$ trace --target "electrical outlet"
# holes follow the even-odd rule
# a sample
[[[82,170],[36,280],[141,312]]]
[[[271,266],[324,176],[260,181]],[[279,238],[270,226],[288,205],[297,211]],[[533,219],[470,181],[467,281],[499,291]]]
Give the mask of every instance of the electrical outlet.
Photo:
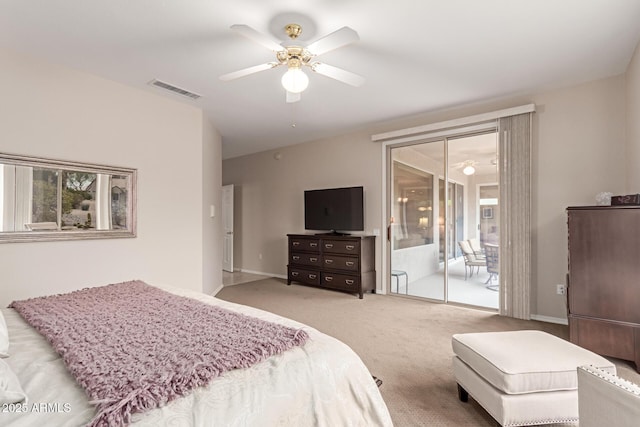
[[[556,291],[558,295],[565,295],[566,291],[566,286],[563,284],[557,284],[557,291]]]

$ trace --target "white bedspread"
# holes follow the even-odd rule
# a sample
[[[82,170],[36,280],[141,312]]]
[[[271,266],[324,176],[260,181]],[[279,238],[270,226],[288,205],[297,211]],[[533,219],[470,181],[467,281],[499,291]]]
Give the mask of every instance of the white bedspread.
[[[175,288],[162,288],[176,294],[190,297],[262,319],[298,328],[303,326],[310,337],[306,344],[270,358],[250,368],[231,371],[212,381],[209,386],[197,389],[192,394],[174,401],[164,407],[140,414],[134,414],[132,425],[137,427],[150,426],[296,426],[391,426],[392,422],[385,404],[369,372],[360,359],[347,345],[312,328],[268,312],[228,302],[202,294]],[[10,408],[11,412],[0,412],[0,425],[8,427],[72,427],[84,425],[93,417],[94,411],[85,394],[67,371],[62,361],[45,340],[12,309],[2,309],[10,334],[10,357],[5,360],[17,375],[29,399],[26,405]],[[23,409],[27,412],[15,412]]]

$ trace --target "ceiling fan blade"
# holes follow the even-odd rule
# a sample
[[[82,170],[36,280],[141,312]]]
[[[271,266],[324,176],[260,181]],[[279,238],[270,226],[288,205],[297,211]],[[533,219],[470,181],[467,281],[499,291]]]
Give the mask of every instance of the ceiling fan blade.
[[[281,45],[264,34],[259,32],[251,27],[241,24],[235,24],[230,27],[233,30],[238,32],[244,36],[262,45],[268,49],[276,52],[284,50],[284,49]]]
[[[219,79],[225,81],[233,80],[239,78],[262,71],[276,67],[281,64],[273,62],[262,64],[250,67],[229,73],[220,76]]]
[[[308,51],[317,56],[348,44],[360,40],[357,32],[349,27],[345,26],[317,40],[306,47]]]
[[[365,81],[364,77],[337,67],[332,66],[324,63],[316,62],[311,65],[311,69],[315,72],[353,86],[358,87],[362,85]]]
[[[286,102],[288,103],[292,103],[300,101],[301,97],[301,94],[299,93],[294,93],[287,91],[286,94]]]

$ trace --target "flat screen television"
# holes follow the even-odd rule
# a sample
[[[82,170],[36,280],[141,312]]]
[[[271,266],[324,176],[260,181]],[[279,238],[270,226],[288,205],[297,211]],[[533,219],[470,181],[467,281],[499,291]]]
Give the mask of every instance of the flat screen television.
[[[348,234],[342,232],[349,231],[364,231],[363,196],[363,186],[356,187],[308,190],[304,192],[305,230],[329,231],[325,234]]]

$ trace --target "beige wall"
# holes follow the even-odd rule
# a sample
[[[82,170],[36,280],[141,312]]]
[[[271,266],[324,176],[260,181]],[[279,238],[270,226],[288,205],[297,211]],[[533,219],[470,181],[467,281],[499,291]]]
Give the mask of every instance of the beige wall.
[[[627,121],[627,141],[628,145],[627,168],[627,184],[626,193],[631,194],[640,192],[640,92],[640,43],[636,48],[635,53],[627,70],[626,76],[627,92],[627,109],[626,113]]]
[[[356,133],[343,136],[227,160],[223,161],[223,184],[235,184],[234,207],[234,267],[247,271],[261,272],[282,276],[286,275],[287,253],[286,234],[304,232],[304,221],[303,190],[355,186],[364,186],[365,212],[364,224],[368,234],[372,234],[374,228],[379,228],[381,220],[381,180],[380,176],[381,160],[379,147],[371,142],[369,133]],[[274,153],[281,153],[280,161],[274,158]]]
[[[537,96],[534,101],[541,109],[536,115],[535,133],[536,148],[533,169],[534,198],[533,203],[534,280],[537,294],[532,296],[535,305],[532,312],[540,315],[556,317],[564,316],[566,312],[563,299],[555,295],[555,284],[564,283],[567,270],[567,250],[566,207],[574,205],[594,205],[596,193],[607,191],[617,194],[624,192],[625,172],[625,93],[624,76],[584,84],[578,87]]]
[[[222,157],[222,146],[221,137],[217,130],[208,120],[203,120],[203,126],[202,175],[202,204],[201,208],[202,216],[202,259],[203,277],[202,292],[213,295],[222,287],[222,235],[223,237],[221,215]],[[210,216],[212,207],[214,217]]]
[[[219,188],[212,182],[205,183],[205,170],[221,171],[220,137],[205,121],[201,109],[153,94],[133,89],[84,73],[42,62],[6,51],[0,51],[0,152],[136,168],[138,172],[138,238],[120,239],[0,244],[0,304],[6,305],[10,300],[73,290],[83,287],[135,279],[203,291],[204,280],[221,282],[219,264],[217,276],[204,256],[219,256],[212,245],[221,240],[214,220],[204,216],[210,202],[219,199]]]
[[[569,206],[594,204],[596,194],[603,191],[620,192],[625,188],[625,146],[625,77],[618,76],[565,89],[436,112],[372,126],[366,131],[280,149],[282,160],[274,160],[272,151],[223,161],[223,184],[236,184],[236,233],[235,268],[281,275],[286,275],[286,233],[303,231],[303,208],[302,193],[304,189],[356,185],[364,185],[366,190],[366,230],[370,233],[374,228],[385,229],[381,220],[382,186],[382,148],[369,140],[372,134],[442,121],[529,103],[536,103],[532,149],[533,159],[533,280],[532,313],[543,319],[557,320],[567,318],[563,297],[556,295],[556,284],[564,283],[567,270],[567,249],[565,208]],[[380,259],[381,239],[377,238],[377,271],[380,276]],[[382,286],[378,276],[378,290]]]

